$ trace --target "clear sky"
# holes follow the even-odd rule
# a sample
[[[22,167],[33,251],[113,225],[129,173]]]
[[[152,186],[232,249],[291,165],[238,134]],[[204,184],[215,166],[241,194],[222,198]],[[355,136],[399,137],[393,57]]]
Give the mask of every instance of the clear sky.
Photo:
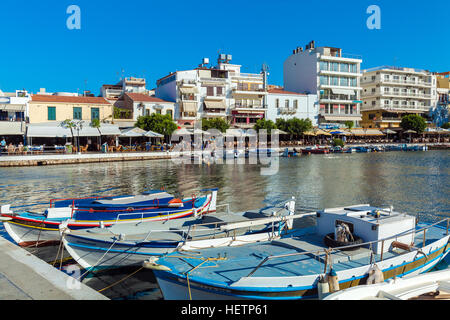
[[[149,89],[156,87],[156,80],[173,71],[191,69],[197,66],[205,56],[216,62],[218,52],[233,54],[233,63],[242,65],[242,72],[259,72],[263,63],[269,64],[271,84],[283,85],[283,63],[295,47],[305,45],[313,39],[317,46],[342,47],[343,52],[363,56],[362,69],[385,65],[394,65],[418,68],[441,72],[450,70],[450,25],[449,20],[450,0],[411,1],[393,0],[316,1],[292,0],[232,0],[220,1],[192,0],[186,1],[120,0],[32,0],[26,1],[0,0],[0,89],[6,92],[24,88],[35,93],[43,86],[49,91],[61,91],[82,92],[85,88],[98,95],[102,84],[118,83],[123,71],[125,76],[146,77]],[[78,5],[81,11],[81,30],[69,30],[65,23],[71,15],[65,12],[70,5]],[[381,11],[381,29],[369,29],[365,23],[371,15],[365,12],[370,5],[378,5]]]

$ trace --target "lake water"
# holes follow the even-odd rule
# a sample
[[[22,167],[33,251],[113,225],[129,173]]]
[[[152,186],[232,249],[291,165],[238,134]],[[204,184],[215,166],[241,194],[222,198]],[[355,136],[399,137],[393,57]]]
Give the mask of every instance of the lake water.
[[[187,197],[205,188],[219,188],[218,204],[230,204],[231,210],[238,211],[261,207],[265,204],[274,204],[295,197],[297,210],[317,209],[363,203],[379,206],[393,205],[395,210],[402,211],[418,216],[420,221],[437,221],[443,216],[450,216],[450,191],[448,182],[450,175],[450,152],[437,150],[422,152],[399,152],[315,155],[288,158],[280,158],[278,172],[273,175],[261,175],[261,166],[252,164],[177,164],[169,160],[158,160],[33,167],[0,168],[0,203],[14,206],[43,205],[53,198],[64,198],[105,195],[137,194],[148,189],[159,189],[163,187],[169,192]],[[132,298],[158,298],[159,291],[153,286],[150,295],[131,293]],[[118,291],[108,296],[115,298],[130,297],[131,288],[125,295]],[[98,289],[107,284],[107,280],[94,286]],[[139,288],[138,292],[145,292],[145,288]],[[0,227],[0,233],[4,234],[3,227]],[[143,282],[135,280],[141,287]]]

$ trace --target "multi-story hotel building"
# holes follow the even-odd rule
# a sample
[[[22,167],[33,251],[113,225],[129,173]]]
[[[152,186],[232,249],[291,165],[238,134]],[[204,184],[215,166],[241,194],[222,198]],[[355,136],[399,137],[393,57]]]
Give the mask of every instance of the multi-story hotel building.
[[[168,101],[175,102],[175,118],[180,125],[191,126],[197,121],[201,121],[202,118],[210,118],[219,117],[227,120],[233,125],[239,127],[252,127],[257,120],[265,117],[266,106],[264,103],[267,93],[264,86],[264,76],[260,74],[241,73],[241,66],[230,63],[231,55],[220,54],[216,67],[209,66],[209,59],[203,59],[203,63],[194,69],[174,72],[158,80],[155,92],[156,97]]]
[[[450,72],[445,72],[441,73],[436,73],[436,80],[437,85],[436,89],[437,93],[437,100],[435,104],[430,113],[434,124],[439,127],[446,123],[450,120],[449,113],[450,115]]]
[[[314,40],[304,47],[299,47],[294,49],[292,54],[285,60],[283,68],[284,76],[284,86],[285,90],[294,92],[316,94],[319,98],[319,124],[330,127],[337,126],[343,126],[346,121],[351,121],[356,125],[361,121],[360,104],[361,106],[360,66],[362,62],[361,56],[344,54],[340,48],[326,47],[315,47]]]
[[[430,109],[436,100],[436,76],[432,73],[428,71],[410,68],[382,66],[363,71],[361,82],[363,103],[362,110],[363,118],[361,125],[368,128],[398,128],[400,124],[402,116],[409,114],[418,114],[428,119]]]

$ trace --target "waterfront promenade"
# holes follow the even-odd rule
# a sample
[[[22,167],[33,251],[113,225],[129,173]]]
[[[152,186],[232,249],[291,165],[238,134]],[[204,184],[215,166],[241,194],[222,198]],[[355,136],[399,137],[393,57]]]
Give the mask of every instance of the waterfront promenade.
[[[85,163],[115,162],[126,161],[133,161],[154,160],[169,159],[189,155],[198,154],[198,152],[205,153],[208,151],[188,151],[182,152],[160,151],[152,151],[148,152],[143,151],[139,152],[104,153],[80,153],[64,154],[60,153],[54,154],[15,155],[4,155],[0,157],[0,167],[36,166],[49,165]],[[426,146],[430,149],[450,149],[450,143],[413,143],[408,145]],[[289,151],[297,150],[298,151],[312,146],[286,146],[286,147],[271,148],[278,152],[283,152],[287,147]],[[404,143],[398,144],[372,143],[374,144],[355,144],[349,145],[346,147],[375,146],[381,146],[404,145]],[[331,147],[328,145],[318,146],[320,148]]]
[[[38,258],[22,248],[1,237],[0,238],[0,300],[109,300],[109,299],[86,285],[75,280],[71,277]]]

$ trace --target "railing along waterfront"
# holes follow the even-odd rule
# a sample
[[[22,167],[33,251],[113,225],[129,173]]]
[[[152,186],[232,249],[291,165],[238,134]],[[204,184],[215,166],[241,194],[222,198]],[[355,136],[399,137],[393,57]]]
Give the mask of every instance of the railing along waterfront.
[[[388,240],[397,239],[397,238],[411,234],[417,234],[423,231],[424,235],[423,236],[422,247],[425,247],[426,230],[439,224],[446,222],[446,236],[449,232],[450,222],[450,218],[446,218],[439,221],[418,230],[414,229],[409,230],[396,235],[378,240],[355,244],[350,245],[331,248],[324,248],[324,253],[328,255],[329,254],[345,249],[352,248],[356,247],[369,246],[370,250],[370,258],[376,257],[376,254],[372,250],[372,246],[373,244],[381,242],[382,247],[384,247],[384,242]],[[286,254],[268,256],[263,259],[246,277],[250,277],[261,267],[269,260],[282,258],[295,256],[308,255],[314,255],[319,254],[323,251],[314,250],[312,251],[307,251],[297,252]],[[383,261],[383,252],[380,256],[380,261]],[[416,248],[419,250],[421,248]],[[413,245],[410,247],[414,247]]]

